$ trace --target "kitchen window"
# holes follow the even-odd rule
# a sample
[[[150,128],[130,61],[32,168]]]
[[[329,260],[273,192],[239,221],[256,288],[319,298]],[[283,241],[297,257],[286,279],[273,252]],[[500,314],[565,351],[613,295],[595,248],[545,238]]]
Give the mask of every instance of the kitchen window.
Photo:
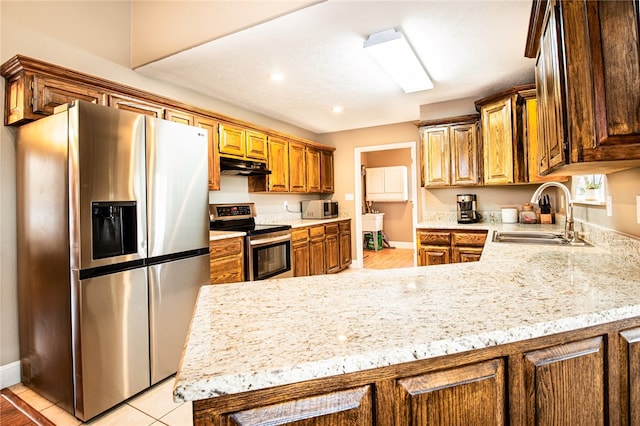
[[[600,174],[593,174],[589,175],[577,175],[572,177],[572,191],[575,202],[581,204],[604,205],[606,198],[606,175]]]

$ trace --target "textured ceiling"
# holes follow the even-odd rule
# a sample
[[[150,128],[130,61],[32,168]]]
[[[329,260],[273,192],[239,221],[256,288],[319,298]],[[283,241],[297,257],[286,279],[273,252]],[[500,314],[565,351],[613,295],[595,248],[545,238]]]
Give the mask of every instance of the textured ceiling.
[[[534,60],[523,57],[531,5],[531,1],[377,1],[329,0],[231,34],[151,63],[136,69],[142,74],[189,88],[226,102],[304,128],[317,134],[421,119],[419,106],[470,97],[480,98],[513,85],[533,82]],[[434,89],[406,95],[362,48],[368,34],[395,27],[403,31],[434,81]],[[276,70],[286,74],[283,82],[272,82],[267,76]],[[330,110],[336,104],[345,110],[339,115]]]

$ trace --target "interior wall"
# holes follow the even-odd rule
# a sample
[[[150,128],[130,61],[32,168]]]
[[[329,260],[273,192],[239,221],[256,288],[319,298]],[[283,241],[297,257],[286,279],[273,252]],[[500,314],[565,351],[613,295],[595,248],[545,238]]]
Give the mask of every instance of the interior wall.
[[[622,232],[629,235],[640,237],[640,225],[637,221],[636,197],[640,195],[640,168],[635,168],[610,174],[606,176],[606,195],[611,195],[612,207],[612,216],[608,218],[605,206],[600,206],[578,205],[574,206],[574,216],[578,219]]]
[[[412,207],[411,201],[404,202],[372,202],[372,208],[384,214],[383,221],[383,230],[388,240],[394,242],[406,242],[412,244],[413,240]],[[406,166],[410,171],[412,167],[411,154],[411,149],[406,148],[381,151],[366,152],[361,155],[363,164],[367,167]],[[408,175],[409,194],[411,194],[411,183]]]

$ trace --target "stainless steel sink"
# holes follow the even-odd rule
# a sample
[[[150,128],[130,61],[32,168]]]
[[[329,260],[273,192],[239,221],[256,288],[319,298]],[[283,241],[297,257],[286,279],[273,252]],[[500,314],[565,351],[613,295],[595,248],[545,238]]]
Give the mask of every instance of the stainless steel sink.
[[[560,232],[538,231],[498,231],[494,231],[492,241],[496,242],[509,243],[534,244],[568,246],[591,246],[593,245],[579,238],[572,242],[565,238],[564,234]]]

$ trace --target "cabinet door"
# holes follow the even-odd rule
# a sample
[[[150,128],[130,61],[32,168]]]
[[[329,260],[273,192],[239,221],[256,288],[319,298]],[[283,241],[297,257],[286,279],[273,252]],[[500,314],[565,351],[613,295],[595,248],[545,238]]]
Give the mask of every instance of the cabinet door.
[[[306,161],[306,174],[307,192],[321,192],[321,181],[320,177],[321,171],[321,165],[320,150],[315,148],[310,147],[306,147],[305,155]]]
[[[312,239],[309,243],[309,263],[310,275],[321,275],[326,273],[325,258],[325,254],[324,239]]]
[[[293,271],[294,277],[306,276],[310,275],[310,249],[308,241],[303,241],[301,242],[292,243],[292,251]]]
[[[216,191],[220,191],[220,164],[217,139],[218,141],[218,134],[217,130],[218,126],[217,122],[211,119],[204,117],[196,116],[194,125],[207,130],[208,146],[208,182],[209,190]]]
[[[562,91],[561,57],[560,47],[558,43],[557,22],[558,7],[554,5],[549,8],[544,24],[540,47],[535,69],[538,124],[538,174],[544,175],[565,163],[566,133],[565,129]]]
[[[422,133],[423,152],[424,182],[424,187],[437,187],[450,185],[450,160],[449,131],[449,127],[435,127],[433,128],[425,128]]]
[[[115,94],[111,94],[109,97],[109,106],[119,109],[129,111],[158,118],[164,118],[164,107],[160,105],[125,96]]]
[[[165,114],[164,119],[180,123],[187,125],[194,125],[195,119],[193,115],[180,111],[169,109],[165,110]]]
[[[54,107],[77,100],[84,100],[95,104],[106,105],[107,98],[105,93],[99,91],[92,88],[74,84],[48,77],[34,76],[34,80],[32,112],[35,114],[48,115],[54,114]]]
[[[269,188],[267,189],[271,192],[289,192],[289,172],[288,143],[286,140],[279,138],[270,136],[268,139],[268,162],[271,173],[268,177]]]
[[[621,365],[622,369],[621,392],[621,410],[622,418],[620,423],[628,425],[640,425],[640,328],[636,328],[621,332],[621,346],[620,351],[622,359]]]
[[[347,220],[339,223],[339,237],[340,267],[341,270],[345,269],[352,263],[351,240],[351,221]]]
[[[298,399],[277,404],[242,411],[222,416],[222,421],[218,424],[228,426],[273,425],[320,426],[345,426],[349,425],[358,426],[374,425],[372,387],[368,385],[357,388],[344,390],[307,398]]]
[[[472,262],[479,261],[482,253],[482,248],[474,247],[453,247],[452,252],[451,263],[457,263]]]
[[[475,123],[451,126],[449,130],[451,163],[451,185],[475,185],[479,183],[478,176],[478,157],[477,126]]]
[[[419,266],[425,266],[441,264],[446,264],[450,263],[450,255],[451,249],[447,246],[421,246],[419,249]]]
[[[626,0],[611,2],[606,1],[596,2],[586,2],[589,35],[594,84],[593,89],[595,120],[595,146],[585,146],[585,156],[587,160],[603,159],[608,160],[640,158],[640,22],[638,18],[640,10],[637,1]]]
[[[262,161],[267,161],[267,136],[263,133],[251,130],[245,130],[245,139],[246,145],[245,152],[247,158]]]
[[[333,151],[320,150],[320,159],[321,167],[320,171],[321,187],[321,192],[326,193],[334,193],[334,178],[333,155]]]
[[[326,273],[334,273],[339,269],[340,265],[339,242],[339,228],[338,223],[330,223],[325,226],[325,255]]]
[[[243,246],[244,242],[241,236],[236,238],[219,240],[210,242],[210,284],[238,282],[244,281],[244,267],[243,254],[244,256]]]
[[[219,150],[220,154],[225,154],[243,157],[245,156],[246,143],[245,142],[245,131],[244,129],[226,124],[219,124]]]
[[[306,192],[306,160],[305,145],[303,144],[293,142],[289,142],[289,162],[288,166],[289,172],[289,192]]]
[[[514,183],[513,133],[512,128],[512,99],[509,97],[501,101],[482,107],[481,115],[482,117],[482,123],[484,171],[484,183],[488,185]]]
[[[524,354],[524,382],[527,407],[526,408],[527,424],[550,425],[604,425],[604,414],[606,410],[606,397],[605,393],[607,372],[605,362],[605,344],[602,336],[589,339],[560,345]]]
[[[325,252],[324,239],[325,241],[325,229],[324,225],[309,226],[309,235],[310,239],[309,244],[309,257],[310,275],[320,275],[326,273]]]
[[[434,426],[439,425],[506,425],[505,363],[501,358],[447,370],[433,372],[397,381],[397,396],[396,425]]]

